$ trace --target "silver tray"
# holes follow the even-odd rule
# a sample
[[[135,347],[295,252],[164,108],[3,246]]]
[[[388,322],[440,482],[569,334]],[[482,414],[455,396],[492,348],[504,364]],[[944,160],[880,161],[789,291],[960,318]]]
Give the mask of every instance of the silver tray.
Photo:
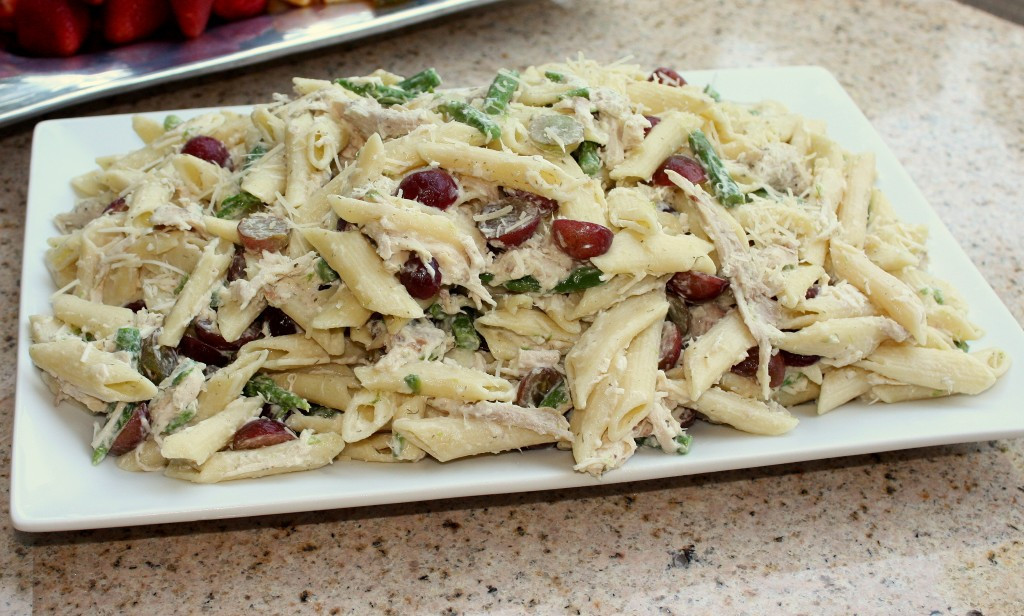
[[[31,58],[0,52],[0,127],[59,108],[115,93],[259,62],[295,53],[364,37],[467,9],[494,3],[501,0],[413,0],[387,8],[374,8],[370,3],[362,2],[317,6],[257,17],[221,25],[190,41],[148,41],[105,51],[65,58]]]

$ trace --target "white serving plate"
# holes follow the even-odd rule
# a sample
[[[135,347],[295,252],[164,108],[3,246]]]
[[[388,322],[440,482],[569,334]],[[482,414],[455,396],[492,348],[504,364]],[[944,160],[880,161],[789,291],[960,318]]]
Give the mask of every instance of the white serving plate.
[[[427,461],[410,465],[343,462],[315,471],[215,485],[195,485],[156,474],[120,471],[111,460],[91,467],[89,444],[94,418],[67,403],[57,408],[28,356],[27,315],[50,313],[49,295],[55,290],[43,263],[46,238],[56,234],[51,217],[73,205],[69,179],[93,168],[96,156],[125,152],[139,146],[127,115],[48,121],[37,125],[33,146],[21,296],[21,337],[19,346],[10,514],[18,530],[51,531],[185,521],[394,503],[476,495],[586,486],[751,467],[915,447],[1012,437],[1024,434],[1024,378],[1024,332],[969,260],[875,130],[831,74],[818,66],[689,72],[686,76],[695,83],[711,83],[728,99],[747,101],[774,98],[807,117],[826,120],[832,136],[850,151],[874,151],[879,169],[878,181],[903,219],[929,226],[932,271],[951,281],[972,302],[972,316],[989,334],[971,348],[997,344],[1008,352],[1016,364],[985,394],[888,405],[851,404],[819,418],[811,408],[795,410],[802,423],[790,433],[776,437],[754,436],[724,427],[699,423],[692,428],[694,446],[687,456],[671,456],[644,447],[621,468],[598,479],[572,472],[571,453],[549,449],[480,457],[441,464]]]

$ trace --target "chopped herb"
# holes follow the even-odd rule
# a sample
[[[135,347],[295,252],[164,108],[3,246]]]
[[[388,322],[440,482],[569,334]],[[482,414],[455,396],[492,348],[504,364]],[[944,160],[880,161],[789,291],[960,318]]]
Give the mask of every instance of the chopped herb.
[[[180,280],[178,284],[173,291],[173,295],[177,296],[181,293],[190,277],[189,274],[185,274]]]
[[[419,394],[421,390],[421,381],[417,374],[408,374],[403,379],[406,384],[410,390],[414,394]]]
[[[546,71],[544,74],[547,79],[555,83],[561,83],[565,82],[565,75],[557,72],[551,71]]]
[[[317,259],[315,266],[316,273],[324,283],[330,283],[339,279],[339,276],[336,271],[332,269],[328,263],[322,257]]]
[[[709,84],[703,89],[704,93],[711,97],[715,102],[720,102],[721,98],[720,94]]]
[[[928,287],[920,288],[920,294],[924,296],[931,295],[936,303],[940,305],[944,305],[944,296],[941,289]]]
[[[172,114],[165,117],[163,123],[163,127],[166,132],[172,130],[181,124],[184,121],[179,116]]]
[[[685,433],[675,437],[674,440],[677,444],[678,448],[676,453],[682,455],[688,453],[692,444],[693,437]]]
[[[969,346],[967,342],[962,340],[955,340],[954,343],[957,348],[964,352],[969,352]]]
[[[221,207],[214,212],[217,218],[236,220],[244,217],[263,205],[262,200],[247,192],[243,191],[235,195],[225,198],[221,203]]]
[[[494,280],[495,276],[493,273],[487,273],[487,272],[479,274],[479,280],[485,284],[489,284]]]
[[[764,188],[760,188],[746,195],[746,201],[749,202],[753,200],[752,197],[756,197],[764,199],[770,199],[771,197],[768,191]]]

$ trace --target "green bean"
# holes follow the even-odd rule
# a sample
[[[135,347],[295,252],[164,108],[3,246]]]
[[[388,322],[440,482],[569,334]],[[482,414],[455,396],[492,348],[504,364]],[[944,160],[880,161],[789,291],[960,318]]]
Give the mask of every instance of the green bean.
[[[473,324],[473,320],[466,313],[459,313],[453,319],[451,325],[456,347],[476,351],[480,346],[480,340]]]
[[[575,97],[579,97],[589,99],[590,97],[590,89],[587,87],[580,87],[571,89],[564,92],[558,96],[559,100],[567,98]]]
[[[711,97],[715,102],[721,102],[721,95],[709,84],[703,89],[704,93]]]
[[[522,293],[539,292],[541,289],[540,283],[532,276],[527,275],[523,277],[505,282],[503,286],[508,290],[514,293]]]
[[[122,327],[117,330],[115,338],[115,347],[117,351],[124,351],[128,352],[131,358],[130,364],[136,369],[138,369],[142,348],[142,344],[140,332],[137,328],[131,327]]]
[[[547,79],[555,83],[563,83],[565,80],[565,75],[554,71],[546,71],[544,74]]]
[[[177,285],[173,291],[173,295],[175,296],[179,295],[184,288],[190,278],[190,274],[184,274]]]
[[[519,73],[513,70],[503,70],[498,72],[491,84],[482,105],[482,110],[489,115],[500,115],[505,112],[509,103],[519,86]]]
[[[491,119],[488,115],[464,102],[456,101],[449,101],[439,106],[439,109],[449,118],[477,129],[491,140],[495,140],[501,138],[501,129],[499,125]]]
[[[441,85],[442,81],[437,71],[433,68],[428,68],[405,79],[396,84],[395,87],[399,88],[411,94],[417,95],[426,92],[433,92],[436,87]]]
[[[543,407],[558,408],[569,400],[566,392],[564,380],[562,380],[550,391],[548,392],[540,402],[538,406]]]
[[[605,282],[602,278],[603,274],[600,269],[590,266],[583,266],[574,270],[563,280],[562,280],[551,290],[556,293],[569,293],[583,290],[601,285]]]
[[[327,283],[333,282],[339,279],[339,276],[336,271],[332,269],[328,263],[322,258],[318,258],[315,264],[315,270],[322,282]]]
[[[261,143],[253,147],[253,149],[244,157],[243,170],[247,169],[257,162],[261,158],[265,155],[268,149]]]
[[[743,203],[746,199],[743,193],[731,177],[705,135],[701,130],[695,130],[689,134],[689,143],[691,148],[698,157],[714,188],[716,196],[723,205],[730,207]]]
[[[194,405],[189,405],[171,419],[161,434],[167,435],[177,431],[183,427],[196,416],[197,411]]]
[[[602,166],[602,162],[599,153],[599,144],[592,141],[584,141],[580,146],[575,153],[576,158],[581,169],[585,173],[590,176],[595,176],[600,173]]]
[[[91,459],[93,465],[98,465],[106,456],[117,437],[131,418],[136,407],[136,403],[111,403],[108,407],[108,419],[99,433],[99,444],[94,448]],[[116,412],[119,405],[123,405],[120,412]]]
[[[479,278],[482,283],[486,284],[490,284],[494,280],[495,276],[493,273],[484,272],[484,273],[479,274]]]
[[[248,192],[242,191],[235,195],[226,198],[222,201],[219,209],[215,212],[215,216],[219,218],[235,220],[240,219],[249,214],[263,204],[262,200]]]
[[[422,384],[420,378],[415,374],[408,374],[403,379],[406,384],[409,388],[412,394],[420,394]]]
[[[676,453],[682,455],[688,453],[692,444],[693,438],[690,434],[685,433],[675,437],[674,440],[678,447]]]
[[[307,415],[331,419],[338,415],[340,411],[319,405],[312,405]]]
[[[311,408],[306,400],[276,384],[269,376],[257,375],[250,379],[243,389],[243,394],[249,397],[261,396],[268,402],[280,407],[280,411],[275,414],[275,418],[280,418],[290,411],[296,409],[307,411]]]

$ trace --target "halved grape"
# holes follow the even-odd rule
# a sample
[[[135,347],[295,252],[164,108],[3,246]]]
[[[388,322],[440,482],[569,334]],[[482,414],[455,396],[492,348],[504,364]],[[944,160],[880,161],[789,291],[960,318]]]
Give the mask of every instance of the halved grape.
[[[686,85],[686,81],[675,69],[664,67],[659,67],[654,70],[647,80],[671,86],[679,86]]]
[[[281,422],[261,417],[247,423],[237,430],[232,439],[231,448],[235,450],[243,450],[260,448],[278,444],[296,439],[296,435],[292,432]]]
[[[428,299],[435,296],[440,291],[442,276],[436,259],[432,258],[429,269],[417,255],[413,254],[406,261],[399,273],[399,279],[411,296],[417,299]]]
[[[742,376],[755,378],[759,367],[759,348],[755,346],[749,349],[746,358],[732,367],[731,371]],[[779,387],[783,382],[785,378],[785,369],[786,365],[780,352],[771,356],[768,368],[770,381],[769,384],[772,388]]]
[[[682,346],[682,334],[679,327],[671,321],[664,321],[662,329],[662,334],[660,346],[658,369],[663,370],[667,370],[673,367],[680,357]]]
[[[567,219],[557,219],[552,224],[552,232],[559,247],[570,256],[580,260],[589,259],[604,254],[610,249],[614,235],[610,229],[599,224],[584,221]]]
[[[711,301],[723,293],[729,287],[729,280],[720,277],[695,271],[678,272],[668,281],[667,289],[691,303],[701,303]]]
[[[187,154],[218,165],[224,168],[231,168],[231,161],[229,152],[223,143],[215,138],[203,135],[199,135],[190,139],[184,145],[181,150],[181,154]]]
[[[403,198],[413,200],[438,209],[445,210],[458,199],[458,186],[453,177],[446,171],[436,168],[426,170],[415,172],[406,176],[400,183],[398,189]]]
[[[516,404],[525,407],[539,407],[541,403],[553,390],[564,382],[562,375],[554,367],[542,367],[533,369],[520,381],[517,391]]]
[[[111,445],[108,454],[114,456],[120,456],[133,450],[149,435],[149,418],[147,402],[141,402],[134,409],[131,416]]]
[[[479,221],[477,225],[481,233],[491,246],[498,248],[509,248],[517,246],[529,239],[535,232],[539,225],[542,215],[540,211],[529,202],[516,199],[508,198],[486,205],[481,212],[482,216],[492,215],[503,210],[509,210],[500,216]]]
[[[700,163],[696,160],[687,156],[681,155],[674,155],[667,158],[659,167],[652,176],[652,184],[671,187],[676,186],[667,175],[668,170],[674,171],[694,184],[699,184],[707,180],[705,172]]]
[[[245,217],[238,224],[237,230],[242,243],[246,249],[258,252],[266,251],[278,252],[284,249],[289,241],[289,225],[287,221],[275,216],[263,214],[258,214]]]
[[[545,150],[557,152],[570,152],[576,149],[584,140],[584,129],[581,123],[571,116],[553,113],[535,116],[530,122],[528,131],[530,139],[539,147]]]

